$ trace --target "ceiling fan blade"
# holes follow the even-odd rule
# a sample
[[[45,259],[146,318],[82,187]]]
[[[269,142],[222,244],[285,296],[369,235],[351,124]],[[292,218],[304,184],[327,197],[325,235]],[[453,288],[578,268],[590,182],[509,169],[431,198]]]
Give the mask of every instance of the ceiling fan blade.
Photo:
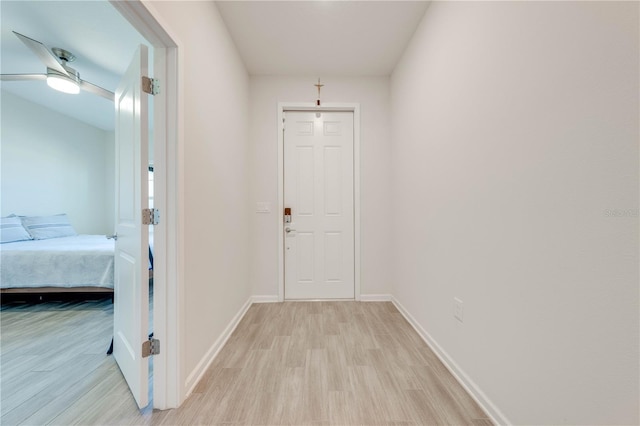
[[[0,81],[21,81],[42,80],[46,80],[47,76],[46,74],[0,74]]]
[[[102,97],[109,100],[114,101],[115,99],[115,94],[109,90],[105,89],[93,84],[86,81],[80,80],[80,88],[85,91],[89,92]]]
[[[31,49],[46,66],[55,70],[69,77],[69,74],[60,63],[58,60],[45,45],[38,41],[32,39],[28,37],[13,31],[13,32],[25,45]]]

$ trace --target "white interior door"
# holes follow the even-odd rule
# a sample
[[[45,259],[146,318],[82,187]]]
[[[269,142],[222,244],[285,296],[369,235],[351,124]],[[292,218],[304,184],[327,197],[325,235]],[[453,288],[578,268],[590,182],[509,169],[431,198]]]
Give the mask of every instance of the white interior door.
[[[291,209],[291,223],[284,224],[285,276],[285,299],[354,299],[354,129],[352,112],[285,112],[284,150],[284,206]]]
[[[116,112],[116,227],[114,290],[114,356],[126,380],[139,407],[145,407],[148,403],[148,358],[142,358],[142,344],[148,337],[148,312],[149,308],[148,283],[148,225],[142,225],[142,209],[148,206],[148,95],[141,90],[141,76],[147,74],[148,62],[147,46],[140,45],[127,71],[116,90],[115,106]]]

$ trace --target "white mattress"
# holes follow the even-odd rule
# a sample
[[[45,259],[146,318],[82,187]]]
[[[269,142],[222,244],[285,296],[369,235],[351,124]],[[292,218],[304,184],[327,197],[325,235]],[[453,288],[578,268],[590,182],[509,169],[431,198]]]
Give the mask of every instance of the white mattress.
[[[50,286],[68,288],[86,286],[113,288],[114,248],[114,241],[106,239],[105,235],[80,235],[71,237],[66,237],[8,243],[0,245],[0,288],[33,288]]]

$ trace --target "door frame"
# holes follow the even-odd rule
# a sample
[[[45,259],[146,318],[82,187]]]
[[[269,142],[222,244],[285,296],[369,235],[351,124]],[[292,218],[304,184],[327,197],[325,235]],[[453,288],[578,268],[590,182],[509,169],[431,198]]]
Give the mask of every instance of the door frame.
[[[360,189],[360,103],[327,103],[318,108],[313,102],[279,102],[277,111],[278,139],[278,210],[276,215],[278,223],[278,301],[283,303],[285,282],[284,275],[284,225],[283,221],[284,201],[284,113],[296,111],[329,112],[352,112],[354,123],[354,163],[353,167],[354,177],[354,297],[355,301],[360,301],[361,277],[360,265],[361,261],[361,225],[360,214],[361,210]]]
[[[184,373],[180,360],[183,354],[184,316],[183,274],[184,233],[183,172],[184,157],[183,152],[184,129],[182,113],[184,105],[182,83],[179,77],[182,73],[182,53],[181,44],[171,32],[151,3],[145,0],[135,0],[127,1],[109,0],[113,7],[153,46],[154,54],[153,77],[161,81],[161,94],[154,98],[153,136],[154,142],[154,206],[160,210],[161,218],[160,223],[154,227],[154,337],[160,340],[162,349],[159,355],[154,356],[153,389],[153,408],[161,409],[176,408],[183,402],[186,393],[182,385]]]

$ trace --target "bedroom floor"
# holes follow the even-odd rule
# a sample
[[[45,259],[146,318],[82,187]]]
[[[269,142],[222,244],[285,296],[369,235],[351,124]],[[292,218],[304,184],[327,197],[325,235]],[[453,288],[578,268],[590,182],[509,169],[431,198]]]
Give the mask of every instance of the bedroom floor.
[[[112,356],[105,355],[111,340],[113,328],[113,306],[110,296],[99,300],[85,301],[54,301],[39,303],[3,303],[0,312],[1,339],[0,344],[0,423],[4,425],[26,424],[30,425],[55,424],[70,424],[77,421],[92,423],[92,414],[103,415],[110,410],[137,410],[126,384]],[[110,395],[108,408],[99,404],[106,394]]]

